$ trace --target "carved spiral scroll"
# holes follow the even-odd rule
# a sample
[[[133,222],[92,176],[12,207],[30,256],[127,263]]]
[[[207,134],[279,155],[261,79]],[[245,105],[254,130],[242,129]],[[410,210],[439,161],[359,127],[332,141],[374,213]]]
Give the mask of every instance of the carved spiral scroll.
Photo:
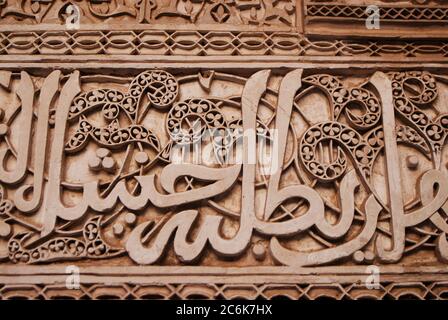
[[[434,102],[438,95],[435,78],[429,72],[412,71],[408,72],[392,73],[392,84],[394,100],[393,101],[395,109],[402,116],[424,137],[431,146],[433,152],[438,153],[448,132],[448,121],[445,116],[435,120],[432,119],[421,110]]]
[[[214,103],[209,100],[197,98],[195,99],[189,99],[175,104],[169,112],[166,122],[166,127],[169,134],[173,141],[180,144],[187,144],[196,142],[201,139],[207,129],[223,128],[227,127],[227,123],[221,111]]]
[[[121,253],[122,250],[113,248],[104,241],[100,233],[101,225],[100,227],[101,216],[96,216],[87,221],[83,228],[83,240],[72,237],[56,237],[49,240],[34,248],[26,248],[24,245],[25,241],[30,237],[31,233],[20,233],[9,240],[8,245],[9,258],[14,263],[34,263],[55,261],[67,259],[79,259],[84,257],[91,258],[111,257]]]
[[[145,92],[151,104],[155,107],[164,109],[170,106],[175,100],[178,94],[178,84],[176,79],[168,72],[157,70],[150,71],[146,71],[140,74],[131,82],[127,93],[123,93],[117,90],[111,89],[102,89],[94,90],[78,95],[74,100],[70,109],[68,117],[69,120],[74,119],[90,110],[98,108],[102,108],[102,112],[105,118],[111,120],[116,119],[122,110],[130,119],[135,121],[138,107]]]
[[[82,120],[77,130],[70,138],[65,147],[65,151],[70,153],[77,152],[85,146],[89,140],[89,137],[93,139],[98,145],[109,148],[117,148],[128,145],[129,143],[138,142],[145,144],[151,147],[156,151],[160,151],[160,142],[156,135],[149,129],[141,125],[131,125],[125,128],[119,128],[117,122],[113,122],[105,127],[96,127],[86,120]]]
[[[353,129],[341,123],[335,122],[323,122],[315,125],[309,128],[305,133],[302,138],[300,146],[300,155],[302,162],[310,174],[319,180],[327,182],[336,180],[342,176],[347,168],[347,159],[342,147],[347,151],[352,161],[354,161],[362,176],[366,178],[370,177],[370,169],[377,153],[376,149],[379,143],[376,139],[383,139],[379,133],[376,136],[366,139]],[[330,162],[325,162],[319,157],[320,153],[318,149],[324,142],[331,142],[337,144],[336,158],[330,160]]]
[[[375,126],[380,121],[381,110],[380,103],[374,94],[364,88],[358,87],[348,89],[334,76],[322,74],[307,77],[302,81],[305,83],[316,86],[324,90],[329,99],[332,104],[332,112],[333,120],[337,120],[342,112],[345,110],[345,113],[350,124],[357,129],[369,129]],[[351,109],[361,109],[365,112],[361,115],[356,115]]]

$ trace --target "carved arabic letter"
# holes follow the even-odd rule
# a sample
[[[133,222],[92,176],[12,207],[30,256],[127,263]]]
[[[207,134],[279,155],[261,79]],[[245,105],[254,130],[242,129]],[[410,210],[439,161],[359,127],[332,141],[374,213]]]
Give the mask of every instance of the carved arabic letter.
[[[279,235],[283,236],[296,234],[311,227],[319,221],[324,221],[324,206],[322,200],[316,191],[309,187],[304,185],[295,185],[279,189],[279,185],[284,159],[289,124],[295,95],[301,86],[302,69],[298,69],[290,72],[283,78],[280,87],[276,119],[277,139],[274,139],[273,155],[278,157],[272,161],[271,174],[269,182],[264,215],[264,222],[255,218],[254,227],[257,231],[267,235]],[[275,209],[285,201],[292,198],[299,198],[304,199],[309,203],[309,208],[306,214],[287,221],[279,222],[266,222],[273,213]]]
[[[432,222],[436,224],[436,226],[442,229],[446,229],[446,224],[437,223],[440,221],[436,216],[440,215],[436,212],[440,209],[445,207],[448,199],[448,175],[442,171],[436,170],[429,170],[424,173],[420,179],[419,188],[419,192],[421,196],[423,207],[422,207],[404,215],[403,222],[405,227],[415,226],[430,218]],[[437,193],[434,195],[435,186],[437,186]]]
[[[243,143],[244,156],[243,169],[242,196],[242,204],[240,225],[236,235],[230,239],[223,239],[219,233],[222,217],[216,216],[206,216],[192,244],[187,242],[189,232],[199,213],[193,210],[180,212],[170,219],[161,229],[149,247],[144,247],[141,242],[142,234],[153,222],[145,222],[133,230],[126,244],[126,248],[131,258],[138,263],[145,264],[151,264],[158,260],[163,253],[172,234],[176,230],[174,241],[174,250],[182,261],[192,261],[199,256],[208,241],[214,250],[223,255],[230,256],[238,255],[245,250],[250,242],[255,214],[255,178],[256,162],[252,161],[250,152],[253,148],[254,140],[244,138]],[[256,125],[256,116],[259,102],[266,89],[267,81],[271,70],[263,70],[251,76],[244,87],[242,95],[242,107],[243,131],[255,133]],[[151,201],[156,205],[169,206],[165,202],[169,200],[176,204],[187,203],[204,198],[221,193],[224,189],[213,188],[208,192],[205,188],[193,190],[178,194],[164,195],[159,195],[154,187],[154,176],[148,177],[137,177],[144,189],[151,190],[149,196]],[[219,177],[226,176],[226,170],[229,170],[232,183],[236,180],[240,170],[240,166],[234,166],[223,169],[214,169],[191,165],[176,164],[171,166],[166,173],[163,184],[167,190],[173,191],[173,183],[179,175],[184,175],[191,167],[209,171],[202,172],[197,176],[204,177],[213,170],[220,170]]]
[[[242,101],[243,139],[243,166],[242,187],[241,210],[241,215],[239,228],[237,234],[231,239],[224,239],[217,233],[212,233],[209,239],[211,246],[219,252],[225,255],[236,255],[244,251],[249,244],[253,233],[254,223],[257,219],[255,215],[255,188],[257,160],[253,158],[254,150],[256,150],[256,140],[257,112],[260,101],[267,87],[267,83],[271,72],[270,70],[263,70],[256,73],[249,78],[243,89],[241,103]]]
[[[167,166],[162,170],[161,177],[161,183],[165,190],[171,193],[166,195],[157,191],[155,184],[155,176],[137,176],[136,179],[145,191],[146,195],[153,204],[160,208],[164,208],[193,202],[206,199],[223,193],[229,189],[235,182],[241,170],[241,165],[236,165],[226,168],[207,168],[202,166],[189,164],[172,164]],[[174,190],[174,183],[179,178],[186,175],[203,180],[216,180],[213,184],[200,188],[176,193]]]
[[[59,103],[56,111],[55,120],[54,138],[52,143],[50,156],[48,185],[46,194],[48,199],[45,212],[43,219],[43,225],[41,235],[44,236],[50,233],[54,228],[57,217],[68,220],[73,220],[78,218],[85,214],[88,206],[85,195],[83,197],[81,202],[75,206],[67,208],[61,202],[61,185],[62,167],[64,155],[64,143],[67,124],[67,118],[70,106],[75,96],[80,92],[79,79],[79,71],[74,71],[69,78],[63,87],[60,94]]]
[[[152,225],[152,221],[141,224],[132,232],[126,244],[126,249],[133,260],[141,264],[151,264],[157,261],[162,255],[173,233],[175,232],[174,243],[174,251],[181,261],[188,262],[192,261],[198,257],[204,249],[210,233],[218,233],[219,228],[222,217],[215,216],[207,218],[201,226],[199,232],[191,244],[187,241],[189,233],[198,216],[198,212],[194,210],[189,210],[178,213],[165,224],[157,235],[153,243],[148,248],[142,247],[140,238],[144,230]]]
[[[33,184],[31,185],[27,184],[20,187],[15,193],[14,202],[18,209],[23,212],[33,212],[38,209],[42,201],[42,191],[44,179],[45,157],[46,157],[48,129],[49,113],[50,106],[59,88],[59,79],[61,72],[59,71],[54,71],[46,78],[40,91],[38,110],[38,119],[34,144],[34,171]],[[26,199],[25,194],[32,188],[33,194],[31,199]]]
[[[278,205],[286,199],[279,199],[279,184],[282,171],[286,146],[289,124],[295,95],[301,86],[301,79],[303,70],[299,69],[289,73],[283,78],[280,86],[278,102],[278,106],[276,110],[276,120],[275,124],[278,134],[277,139],[274,139],[274,153],[273,157],[277,155],[277,159],[273,159],[270,178],[268,188],[264,215],[264,219],[268,220]]]
[[[120,180],[114,187],[106,197],[101,197],[98,190],[98,185],[97,181],[86,183],[83,191],[86,196],[89,208],[102,213],[107,212],[113,208],[119,200],[123,205],[124,207],[130,210],[142,210],[148,205],[148,191],[143,188],[139,195],[133,195],[128,191],[125,180]]]
[[[11,79],[12,72],[10,71],[1,70],[0,73],[0,86],[10,91]]]
[[[436,243],[436,255],[443,263],[448,263],[448,242],[446,236],[448,232],[448,224],[439,212],[441,211],[446,215],[448,215],[448,177],[446,173],[436,170],[430,170],[424,174],[420,180],[419,188],[419,192],[421,196],[421,201],[423,206],[420,210],[426,211],[426,218],[427,214],[431,214],[430,219],[433,224],[442,231],[438,237]],[[434,197],[434,186],[437,185],[437,193]],[[439,209],[440,202],[444,203]],[[413,223],[417,221],[409,221],[409,223]]]
[[[0,150],[0,181],[6,183],[14,184],[20,182],[24,178],[27,171],[27,165],[28,165],[32,123],[33,119],[34,84],[28,73],[21,71],[21,79],[17,90],[17,94],[21,101],[21,107],[18,124],[21,129],[19,133],[18,141],[20,141],[17,152],[17,160],[15,169],[12,171],[7,171],[5,167],[6,158],[9,151],[9,149]]]
[[[360,184],[355,170],[351,170],[346,173],[340,184],[339,191],[339,196],[341,208],[341,213],[339,219],[337,223],[333,225],[327,222],[328,221],[324,217],[316,222],[316,226],[321,233],[328,238],[333,239],[337,239],[345,235],[348,231],[353,222],[354,215],[355,209],[354,205],[355,201],[355,193],[356,189]]]
[[[367,200],[365,205],[366,221],[362,230],[356,237],[345,243],[338,246],[309,253],[302,253],[284,248],[275,237],[271,239],[270,248],[273,257],[279,262],[285,265],[297,267],[310,266],[318,265],[334,261],[338,259],[346,257],[352,254],[366,245],[374,235],[376,228],[378,216],[382,208],[380,204],[376,200],[372,194]]]
[[[392,85],[387,75],[381,72],[377,72],[371,77],[370,81],[377,91],[381,99],[383,107],[383,116],[382,114],[383,123],[384,141],[386,157],[386,166],[390,207],[392,230],[392,246],[389,251],[385,249],[385,242],[383,237],[380,233],[376,242],[376,249],[381,260],[385,262],[397,262],[403,256],[405,241],[405,230],[403,200],[402,195],[400,173],[398,150],[395,140],[396,135],[395,128],[396,124],[394,111],[392,91]]]

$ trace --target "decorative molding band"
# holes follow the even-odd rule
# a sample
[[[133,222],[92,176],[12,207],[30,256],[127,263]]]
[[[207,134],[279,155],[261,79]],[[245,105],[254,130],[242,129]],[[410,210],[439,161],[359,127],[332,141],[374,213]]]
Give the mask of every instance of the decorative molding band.
[[[432,7],[420,6],[403,6],[378,4],[379,12],[379,16],[380,20],[410,22],[410,23],[419,22],[433,22],[448,23],[448,7],[440,5]],[[358,19],[366,20],[370,15],[367,10],[368,5],[351,5],[332,3],[311,2],[306,4],[306,18],[319,18]]]
[[[367,40],[351,39],[342,39],[338,40],[309,37],[293,32],[241,32],[219,31],[166,31],[156,30],[134,31],[34,31],[0,32],[0,55],[126,55],[131,56],[146,55],[171,56],[292,56],[375,57],[430,57],[436,59],[448,57],[448,42],[444,41],[424,40],[400,40],[394,41],[383,39],[371,39]]]
[[[120,299],[124,300],[157,299],[268,299],[317,300],[322,299],[347,300],[372,299],[377,300],[385,299],[394,300],[410,299],[425,300],[448,300],[448,282],[444,281],[422,282],[414,282],[390,283],[380,283],[377,289],[366,289],[364,285],[331,283],[321,284],[290,284],[278,283],[256,284],[223,284],[219,283],[201,284],[193,284],[189,283],[181,284],[139,284],[126,282],[114,284],[99,283],[95,284],[81,284],[79,289],[67,289],[65,284],[32,284],[0,285],[0,297],[5,300],[12,299],[99,299]]]
[[[193,267],[87,267],[81,269],[81,282],[78,289],[67,289],[66,284],[67,274],[64,267],[48,266],[50,267],[3,267],[0,272],[0,299],[62,299],[191,299],[195,298],[208,299],[269,299],[316,300],[324,298],[337,300],[380,299],[419,299],[444,300],[448,299],[448,270],[444,268],[423,267],[403,268],[392,266],[382,266],[381,280],[375,288],[367,289],[364,283],[369,274],[365,267],[353,266],[341,269],[336,267],[296,268],[292,269],[283,267],[223,268],[204,267],[200,269]]]

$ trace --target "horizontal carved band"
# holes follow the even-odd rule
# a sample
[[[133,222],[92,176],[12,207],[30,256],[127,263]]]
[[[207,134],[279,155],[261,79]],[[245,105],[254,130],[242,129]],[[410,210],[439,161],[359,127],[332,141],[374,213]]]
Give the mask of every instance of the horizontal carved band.
[[[194,284],[190,283],[180,284],[151,284],[153,285],[128,283],[116,284],[82,284],[79,289],[68,289],[62,284],[45,285],[29,284],[0,286],[0,295],[5,299],[16,299],[20,298],[35,299],[124,299],[128,300],[139,299],[265,299],[297,299],[316,300],[324,298],[337,300],[382,299],[396,300],[405,299],[446,300],[448,292],[448,282],[441,281],[429,282],[417,282],[413,281],[406,283],[381,283],[378,289],[370,290],[359,284],[342,284],[332,283],[300,285],[279,283],[259,284]]]
[[[418,7],[391,5],[386,5],[381,4],[377,6],[379,10],[379,18],[386,20],[413,22],[442,22],[446,23],[448,20],[448,7],[442,5],[431,7]],[[349,18],[354,19],[367,19],[370,15],[367,9],[369,5],[351,5],[327,3],[308,3],[306,6],[306,16],[311,18],[321,17],[345,19]]]
[[[0,33],[0,55],[144,55],[207,56],[325,56],[335,57],[344,56],[389,57],[423,57],[444,58],[448,57],[448,42],[440,41],[425,41],[421,40],[405,41],[370,40],[366,41],[349,39],[333,40],[326,40],[303,36],[297,33],[281,32],[242,32],[210,31],[206,32],[196,31],[165,31],[148,30],[144,31],[78,31],[6,32]]]

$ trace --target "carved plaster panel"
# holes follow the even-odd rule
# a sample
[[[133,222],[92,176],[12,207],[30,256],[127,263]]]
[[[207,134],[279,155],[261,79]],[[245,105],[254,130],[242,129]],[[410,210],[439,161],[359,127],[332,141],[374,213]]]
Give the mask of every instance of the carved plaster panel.
[[[178,1],[134,1],[77,1],[89,25],[76,30],[65,30],[61,16],[69,1],[4,1],[0,17],[0,298],[7,298],[167,298],[271,298],[314,299],[324,296],[340,299],[417,297],[423,299],[445,299],[448,288],[448,146],[448,114],[447,37],[402,37],[398,40],[383,36],[361,38],[348,34],[330,34],[328,26],[320,25],[314,29],[310,21],[333,6],[333,2]],[[435,10],[437,1],[388,2],[371,1],[378,6],[407,6],[417,10]],[[67,269],[80,269],[80,288],[73,290],[66,287]],[[379,283],[372,289],[363,284],[373,269],[379,271]],[[365,10],[353,2],[336,1],[354,12]],[[352,14],[344,9],[344,19]]]

